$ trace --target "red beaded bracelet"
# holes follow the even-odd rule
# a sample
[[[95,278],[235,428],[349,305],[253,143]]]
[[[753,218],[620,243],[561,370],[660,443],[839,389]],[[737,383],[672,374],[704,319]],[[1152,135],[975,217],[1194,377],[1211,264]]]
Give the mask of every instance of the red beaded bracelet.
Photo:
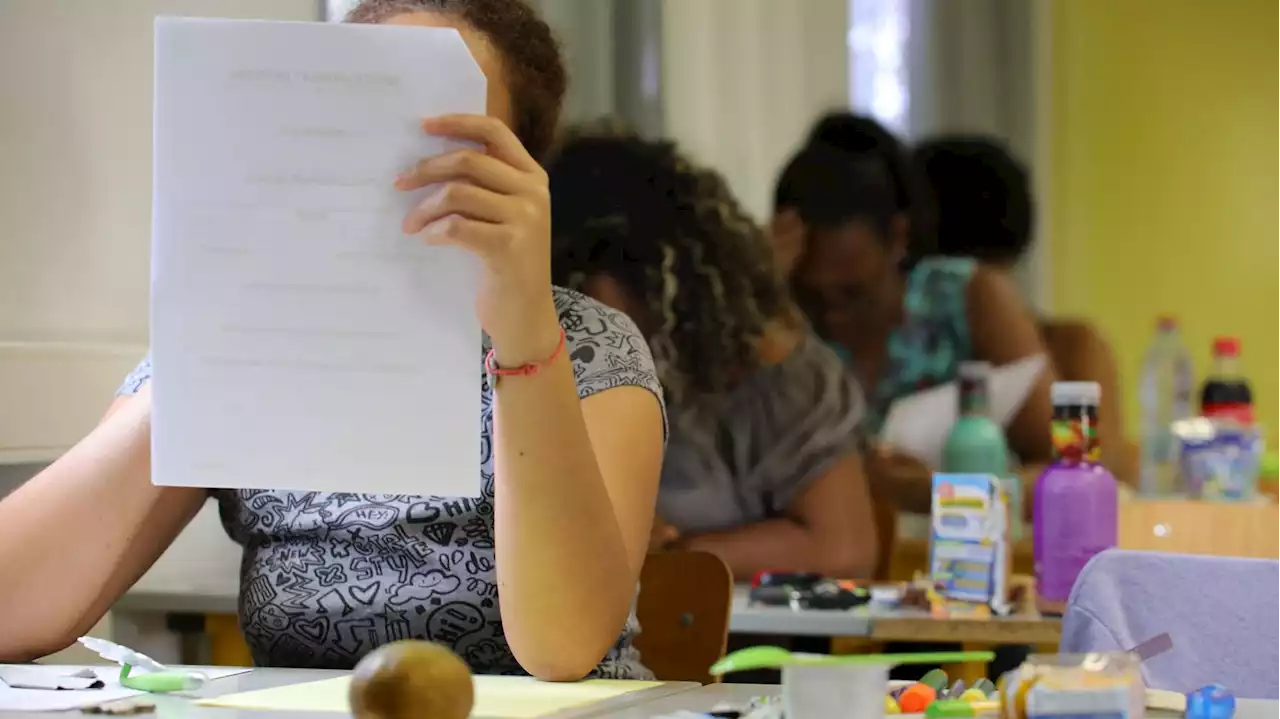
[[[567,341],[565,331],[561,329],[559,341],[556,347],[549,356],[541,360],[510,368],[505,368],[497,366],[494,349],[490,349],[486,355],[484,363],[487,374],[493,379],[496,385],[496,378],[510,376],[528,376],[536,374],[556,360],[564,350]]]

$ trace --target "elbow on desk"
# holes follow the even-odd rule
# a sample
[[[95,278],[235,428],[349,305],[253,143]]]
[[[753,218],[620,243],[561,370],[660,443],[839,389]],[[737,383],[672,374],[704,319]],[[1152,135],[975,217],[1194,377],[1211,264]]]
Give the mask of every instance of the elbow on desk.
[[[825,576],[852,579],[865,579],[872,578],[878,562],[879,552],[879,542],[873,534],[861,542],[846,542],[826,548],[821,566],[814,569]]]
[[[533,627],[520,620],[504,625],[509,648],[522,669],[537,679],[550,682],[571,682],[583,679],[598,667],[622,634],[631,612],[631,605],[625,602],[598,613],[581,612],[576,616],[537,617]]]
[[[513,651],[521,667],[533,677],[545,682],[575,682],[583,679],[596,669],[607,652],[607,647],[599,652],[592,652],[566,645],[558,651],[547,649],[536,652],[523,652]]]
[[[78,638],[90,632],[102,618],[106,612],[96,612],[92,609],[73,617],[50,616],[51,611],[42,605],[40,597],[32,597],[32,601],[20,600],[12,596],[7,598],[16,601],[0,601],[0,663],[30,662],[62,650],[76,643]]]
[[[30,663],[71,646],[81,634],[77,633],[19,631],[11,624],[20,624],[20,622],[5,621],[0,626],[0,663]]]

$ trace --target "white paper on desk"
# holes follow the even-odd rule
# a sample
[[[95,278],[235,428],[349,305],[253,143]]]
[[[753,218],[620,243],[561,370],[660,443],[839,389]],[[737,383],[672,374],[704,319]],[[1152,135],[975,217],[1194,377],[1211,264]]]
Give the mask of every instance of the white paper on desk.
[[[153,363],[152,478],[161,485],[466,496],[479,494],[481,333],[474,311],[478,264],[461,249],[429,247],[399,231],[402,216],[421,197],[393,190],[394,177],[418,160],[458,146],[423,134],[420,119],[438,114],[485,112],[486,80],[453,29],[312,23],[157,18],[155,26],[154,173],[151,321]]]
[[[941,467],[942,451],[947,437],[958,416],[958,389],[955,381],[898,399],[890,406],[880,436],[881,443],[913,456],[934,468]],[[1045,365],[1045,358],[1040,354],[992,369],[989,386],[990,416],[1003,427],[1007,425],[1022,407]]]
[[[120,668],[114,665],[89,667],[50,665],[0,665],[0,677],[8,671],[19,671],[23,674],[42,673],[52,677],[61,676],[86,669],[95,673],[107,685],[99,689],[67,690],[32,689],[12,689],[0,680],[0,712],[37,711],[67,711],[102,703],[141,695],[146,693],[122,687],[119,683]],[[249,668],[229,667],[181,667],[185,670],[197,671],[206,675],[211,680],[248,672]]]

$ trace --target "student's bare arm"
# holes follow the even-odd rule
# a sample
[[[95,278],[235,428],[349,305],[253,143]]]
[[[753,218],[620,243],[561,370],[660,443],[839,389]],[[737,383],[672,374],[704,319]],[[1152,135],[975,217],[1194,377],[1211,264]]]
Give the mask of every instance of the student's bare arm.
[[[1043,342],[1034,318],[1007,276],[988,267],[980,266],[969,283],[967,307],[974,354],[976,358],[998,366],[1036,355],[1046,356],[1046,368],[1041,373],[1020,410],[1005,430],[1010,449],[1027,465],[1050,461],[1052,452],[1049,425],[1052,414],[1050,387],[1057,378],[1056,368]]]
[[[145,386],[137,396],[117,398],[100,424],[71,450],[0,503],[0,623],[0,661],[27,661],[63,648],[96,623],[113,603],[151,566],[198,511],[207,495],[200,489],[155,487],[150,483],[150,392]]]
[[[811,571],[842,578],[869,578],[877,560],[877,536],[871,498],[859,455],[851,453],[837,461],[824,475],[814,480],[793,500],[785,518],[772,519],[726,531],[689,536],[675,541],[674,547],[713,553],[725,561],[738,581],[750,579],[756,572],[767,570]]]

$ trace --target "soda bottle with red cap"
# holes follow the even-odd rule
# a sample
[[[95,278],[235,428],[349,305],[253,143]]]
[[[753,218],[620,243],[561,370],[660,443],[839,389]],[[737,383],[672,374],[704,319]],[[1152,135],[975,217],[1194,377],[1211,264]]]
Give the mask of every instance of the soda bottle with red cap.
[[[1241,343],[1238,337],[1230,336],[1216,337],[1213,344],[1213,363],[1211,371],[1202,386],[1200,396],[1201,415],[1210,419],[1238,422],[1242,425],[1251,425],[1254,420],[1253,406],[1251,389],[1239,366]]]

